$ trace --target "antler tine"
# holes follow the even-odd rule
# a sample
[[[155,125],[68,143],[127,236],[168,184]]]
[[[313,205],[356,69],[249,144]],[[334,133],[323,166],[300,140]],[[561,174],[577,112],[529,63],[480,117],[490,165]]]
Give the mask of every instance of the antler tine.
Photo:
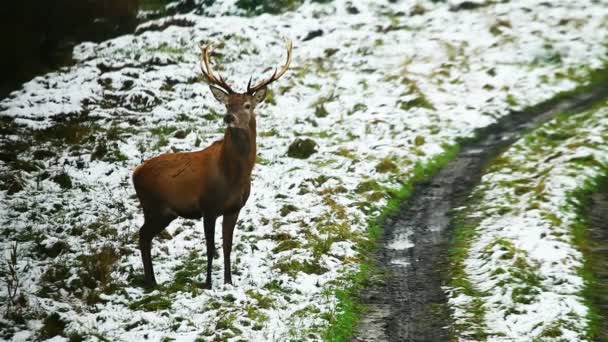
[[[230,94],[235,93],[235,92],[226,82],[222,75],[219,75],[219,79],[215,76],[212,70],[209,56],[209,52],[212,46],[213,45],[208,45],[203,48],[201,47],[202,51],[201,62],[201,70],[204,75],[207,79],[210,84],[217,86],[221,88]]]
[[[287,44],[287,57],[286,63],[282,66],[280,70],[275,69],[272,75],[268,79],[264,80],[252,87],[250,86],[251,78],[247,88],[247,92],[252,95],[253,94],[260,89],[275,81],[281,77],[288,69],[291,62],[292,56],[292,42],[290,39]]]

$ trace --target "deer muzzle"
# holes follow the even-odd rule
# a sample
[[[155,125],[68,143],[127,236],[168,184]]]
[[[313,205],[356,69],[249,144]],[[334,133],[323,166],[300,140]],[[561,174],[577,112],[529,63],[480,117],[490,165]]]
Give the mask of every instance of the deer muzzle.
[[[235,122],[236,121],[236,117],[232,114],[226,114],[224,117],[224,123],[226,124],[230,124]]]

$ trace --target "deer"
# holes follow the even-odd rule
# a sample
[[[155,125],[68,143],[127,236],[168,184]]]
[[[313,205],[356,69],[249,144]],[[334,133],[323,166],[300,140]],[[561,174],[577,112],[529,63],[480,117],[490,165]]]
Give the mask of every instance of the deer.
[[[292,43],[288,40],[286,62],[281,68],[275,69],[271,76],[253,85],[250,76],[246,93],[239,93],[233,90],[221,75],[216,76],[212,68],[209,55],[212,45],[201,47],[200,68],[214,98],[226,107],[226,111],[223,120],[226,125],[223,138],[198,151],[188,152],[165,153],[145,161],[133,170],[132,179],[137,197],[143,210],[144,222],[139,231],[139,244],[144,270],[144,287],[153,288],[156,284],[151,255],[152,240],[176,218],[197,219],[203,218],[204,236],[206,244],[207,256],[206,280],[202,287],[208,289],[212,288],[212,260],[217,254],[214,241],[216,220],[219,216],[223,216],[222,229],[222,244],[224,260],[224,284],[232,284],[231,271],[231,256],[234,229],[240,212],[249,198],[251,186],[251,175],[256,159],[256,117],[254,108],[265,100],[268,86],[285,74],[289,67],[292,57]]]

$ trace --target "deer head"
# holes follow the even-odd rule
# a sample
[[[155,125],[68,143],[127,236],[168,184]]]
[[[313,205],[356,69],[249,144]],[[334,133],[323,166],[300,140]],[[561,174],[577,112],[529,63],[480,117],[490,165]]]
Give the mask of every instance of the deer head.
[[[202,48],[201,65],[201,71],[206,78],[212,93],[218,101],[226,106],[227,111],[224,117],[224,121],[229,127],[247,129],[251,119],[255,118],[254,109],[257,105],[265,100],[267,92],[267,86],[281,77],[287,70],[291,61],[292,44],[290,40],[287,44],[287,58],[286,62],[279,70],[275,69],[274,73],[269,77],[252,86],[252,78],[250,77],[246,93],[237,93],[227,84],[224,78],[220,75],[216,77],[211,67],[209,55],[212,46],[208,45]]]

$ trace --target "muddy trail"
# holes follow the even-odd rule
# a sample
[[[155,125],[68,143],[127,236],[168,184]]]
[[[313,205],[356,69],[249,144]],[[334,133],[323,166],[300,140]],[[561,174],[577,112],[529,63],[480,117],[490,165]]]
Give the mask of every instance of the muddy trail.
[[[591,300],[598,310],[598,314],[602,317],[600,320],[597,339],[599,341],[608,341],[608,315],[608,270],[606,267],[608,260],[608,179],[604,179],[597,192],[593,193],[590,197],[587,205],[585,214],[587,223],[587,239],[593,261],[591,270],[593,273],[596,281],[591,292],[592,296]]]
[[[608,83],[602,83],[587,91],[576,92],[575,95],[560,97],[521,112],[515,112],[502,118],[496,123],[478,131],[475,139],[462,142],[458,155],[426,182],[416,185],[411,197],[401,205],[398,212],[383,223],[383,234],[379,240],[379,247],[374,257],[387,276],[384,280],[373,285],[360,296],[367,309],[354,334],[353,341],[447,341],[451,339],[450,326],[451,322],[445,294],[442,288],[445,280],[442,276],[448,266],[447,257],[451,228],[451,209],[460,207],[481,178],[484,165],[500,152],[516,141],[525,133],[554,117],[557,113],[582,111],[608,96]]]

